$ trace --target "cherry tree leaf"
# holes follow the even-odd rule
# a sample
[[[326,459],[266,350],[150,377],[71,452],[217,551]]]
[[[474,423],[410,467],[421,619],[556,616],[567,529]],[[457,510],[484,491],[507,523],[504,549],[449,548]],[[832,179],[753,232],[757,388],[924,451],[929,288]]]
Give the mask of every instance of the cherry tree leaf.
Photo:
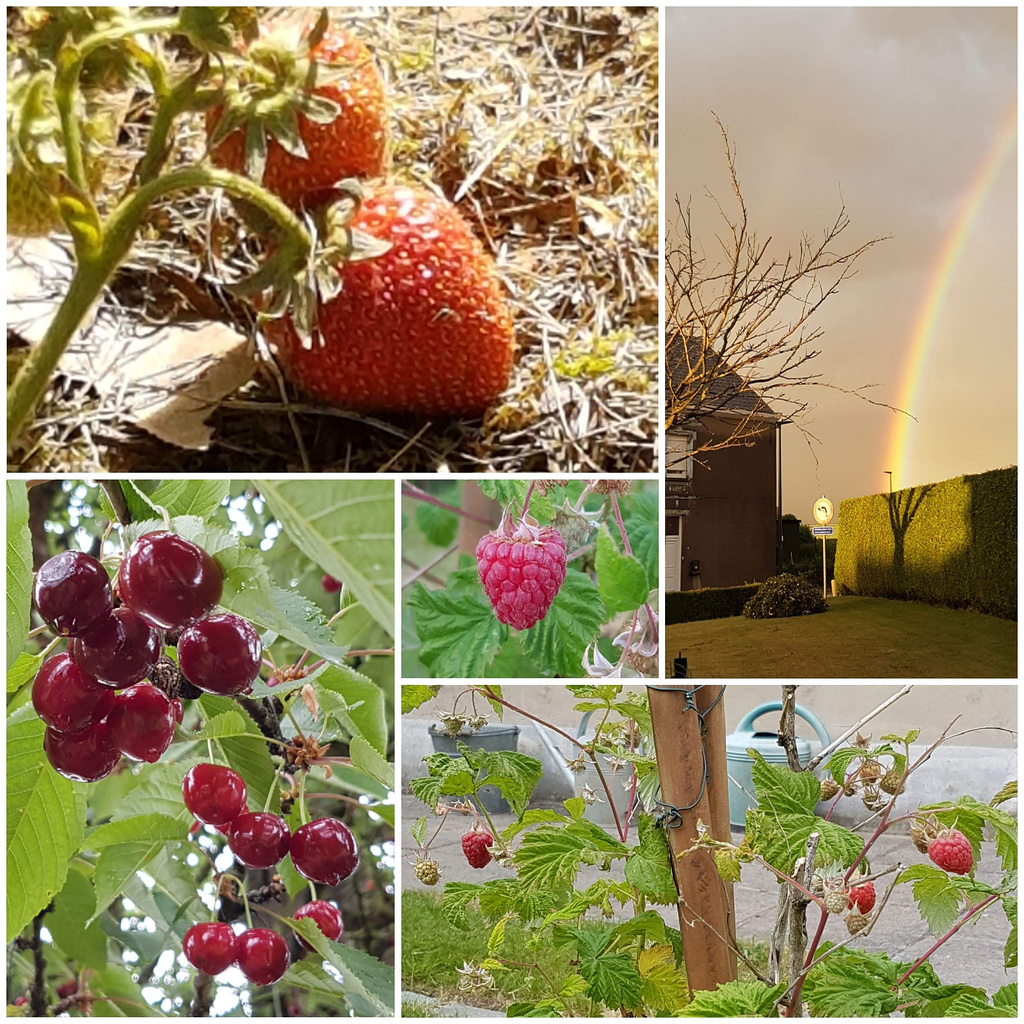
[[[24,648],[30,624],[31,592],[33,578],[31,536],[28,524],[28,512],[27,489],[24,481],[10,480],[7,484],[7,611],[6,654],[8,671],[13,666]]]

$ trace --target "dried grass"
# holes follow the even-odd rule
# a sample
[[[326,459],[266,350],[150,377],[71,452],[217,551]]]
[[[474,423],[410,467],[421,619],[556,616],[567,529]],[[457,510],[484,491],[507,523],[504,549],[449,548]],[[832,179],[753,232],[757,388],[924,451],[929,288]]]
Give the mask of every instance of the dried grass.
[[[230,300],[218,283],[252,264],[255,248],[221,198],[201,194],[160,208],[104,298],[102,345],[170,321],[225,319],[246,325],[263,359],[254,381],[222,401],[212,416],[214,438],[208,451],[185,451],[155,440],[133,425],[131,394],[100,395],[86,384],[60,375],[45,401],[27,448],[17,454],[16,470],[229,472],[272,471],[653,471],[657,433],[658,47],[656,9],[620,8],[396,8],[334,12],[370,45],[385,76],[392,102],[393,178],[436,188],[458,204],[497,259],[515,314],[520,357],[508,391],[483,421],[431,422],[357,414],[310,405],[283,384],[247,310]],[[199,122],[184,126],[176,142],[179,159],[204,147]],[[143,96],[129,114],[127,127],[140,147],[148,108]]]

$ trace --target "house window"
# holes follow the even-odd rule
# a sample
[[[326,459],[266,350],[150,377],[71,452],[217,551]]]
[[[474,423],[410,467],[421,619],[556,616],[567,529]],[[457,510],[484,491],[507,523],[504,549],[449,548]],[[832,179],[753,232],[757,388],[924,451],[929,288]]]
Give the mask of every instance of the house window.
[[[693,460],[692,455],[697,434],[693,431],[685,431],[679,433],[668,435],[666,439],[666,476],[684,479],[692,479],[693,473]]]

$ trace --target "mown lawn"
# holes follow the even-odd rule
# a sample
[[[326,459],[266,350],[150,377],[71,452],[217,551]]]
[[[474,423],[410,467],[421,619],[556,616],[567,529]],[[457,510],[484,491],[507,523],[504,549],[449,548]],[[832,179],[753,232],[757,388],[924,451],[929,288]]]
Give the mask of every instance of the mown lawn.
[[[688,670],[695,678],[906,678],[1017,678],[1017,622],[914,602],[848,596],[830,600],[828,613],[776,620],[751,620],[741,617],[672,625],[666,628],[665,644],[666,672],[672,674],[672,659],[680,653],[688,657]]]

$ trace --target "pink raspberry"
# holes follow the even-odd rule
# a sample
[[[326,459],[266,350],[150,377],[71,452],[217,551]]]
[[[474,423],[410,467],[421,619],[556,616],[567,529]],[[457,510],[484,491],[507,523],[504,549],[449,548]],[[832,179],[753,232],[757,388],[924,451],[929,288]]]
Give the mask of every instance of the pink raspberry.
[[[874,907],[876,900],[876,892],[873,882],[869,881],[851,888],[848,894],[848,905],[849,909],[856,907],[861,914],[868,914]]]
[[[493,859],[487,848],[493,845],[493,837],[488,831],[480,829],[473,829],[462,836],[462,847],[467,860],[472,868],[483,868]]]
[[[966,874],[971,870],[973,863],[973,854],[969,840],[963,833],[955,829],[949,829],[940,831],[937,837],[930,842],[928,848],[928,857],[940,868],[954,874]]]
[[[566,547],[561,534],[553,528],[514,522],[507,512],[500,526],[480,539],[476,551],[480,579],[499,621],[517,630],[527,630],[545,617],[564,580],[566,571]]]

